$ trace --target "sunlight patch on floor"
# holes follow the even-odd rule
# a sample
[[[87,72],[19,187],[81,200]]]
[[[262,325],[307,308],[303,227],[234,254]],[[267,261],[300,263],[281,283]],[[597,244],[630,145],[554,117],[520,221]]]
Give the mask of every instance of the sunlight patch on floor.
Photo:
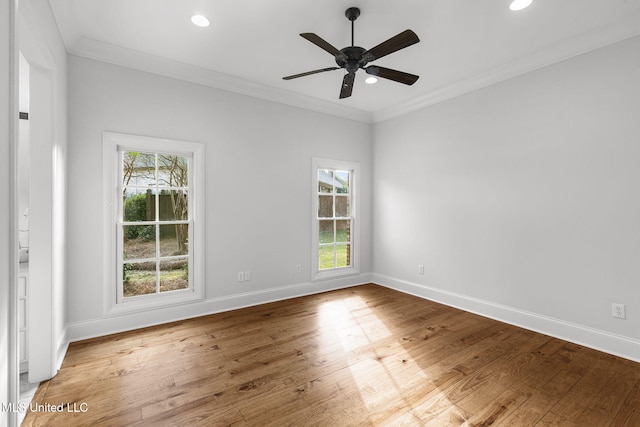
[[[420,407],[421,397],[414,394],[415,386],[425,381],[429,381],[420,367],[412,358],[408,351],[397,351],[402,348],[402,342],[394,341],[391,347],[389,341],[382,347],[382,340],[392,336],[391,332],[362,298],[356,296],[323,303],[320,308],[320,326],[327,343],[333,343],[338,338],[344,351],[354,353],[349,367],[352,377],[358,388],[363,403],[375,419],[376,408],[385,407],[387,402],[392,401],[402,402],[393,418],[392,424],[419,420],[415,410]],[[430,398],[437,400],[443,398],[436,393],[430,393]],[[380,343],[380,347],[376,347],[375,343]]]
[[[320,320],[320,325],[324,334],[328,334],[326,342],[334,342],[334,337],[338,337],[345,351],[353,351],[393,335],[392,334],[361,298],[357,296],[324,303],[320,306],[319,316]]]

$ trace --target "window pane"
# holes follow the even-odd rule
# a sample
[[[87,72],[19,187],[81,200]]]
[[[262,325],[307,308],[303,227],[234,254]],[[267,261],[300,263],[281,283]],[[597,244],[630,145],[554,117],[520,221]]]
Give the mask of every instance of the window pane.
[[[151,221],[155,221],[155,201],[154,192],[150,190],[131,188],[124,189],[124,196],[123,217],[125,222]]]
[[[350,173],[347,171],[336,171],[336,177],[335,181],[336,192],[343,194],[348,194],[350,187],[350,178],[349,180]]]
[[[335,263],[334,258],[334,245],[328,246],[319,246],[319,269],[329,269],[334,268]]]
[[[168,224],[166,225],[160,225],[160,257],[183,255],[188,255],[188,224]]]
[[[183,259],[160,261],[160,292],[165,292],[189,288],[188,275],[188,259]]]
[[[319,169],[318,172],[318,193],[333,193],[333,171],[329,170]]]
[[[351,265],[350,258],[350,245],[348,244],[346,245],[336,245],[336,267],[347,267]]]
[[[150,185],[155,185],[155,155],[150,153],[145,153],[139,152],[129,151],[123,153],[122,171],[123,183],[124,186],[134,186],[147,187]]]
[[[138,226],[134,225],[132,226],[123,226],[123,259],[126,260],[152,258],[156,257],[156,225],[150,225]]]
[[[156,292],[156,282],[157,278],[156,271],[156,262],[147,262],[145,263],[127,263],[123,264],[123,291],[124,297],[138,296],[141,295],[152,294]]]
[[[159,220],[161,221],[188,220],[188,203],[187,192],[182,190],[162,190],[159,196]]]
[[[333,211],[333,196],[327,196],[320,195],[318,198],[318,218],[332,218],[334,214]]]
[[[354,207],[352,203],[354,170],[346,164],[336,168],[316,169],[317,179],[316,187],[318,192],[317,207],[317,219],[318,235],[314,252],[317,250],[318,264],[318,271],[322,271],[342,268],[353,267],[352,259],[354,223],[353,224]]]
[[[323,220],[319,222],[319,243],[334,243],[334,220]]]
[[[335,201],[336,206],[335,208],[336,212],[335,213],[336,217],[350,217],[350,196],[336,196]]]
[[[158,154],[158,186],[181,187],[186,187],[188,184],[188,162],[186,157],[174,155],[162,155]]]
[[[336,242],[340,242],[345,243],[350,242],[350,220],[336,220]]]

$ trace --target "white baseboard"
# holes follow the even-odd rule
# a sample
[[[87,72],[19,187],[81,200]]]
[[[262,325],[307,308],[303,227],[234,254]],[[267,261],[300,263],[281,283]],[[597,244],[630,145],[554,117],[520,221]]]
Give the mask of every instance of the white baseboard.
[[[554,318],[475,298],[405,281],[382,275],[373,273],[370,280],[374,283],[392,289],[470,312],[486,317],[588,347],[640,363],[640,341],[600,330]]]
[[[457,308],[496,320],[578,344],[640,363],[640,341],[589,327],[491,302],[374,273],[316,282],[309,282],[208,299],[201,302],[143,312],[67,324],[64,335],[58,344],[58,367],[62,362],[70,342],[146,327],[282,300],[370,283],[374,283],[385,287]]]
[[[67,351],[69,344],[67,337],[67,328],[65,327],[62,333],[58,339],[56,350],[56,358],[55,362],[56,372],[60,369]]]
[[[371,275],[367,273],[335,279],[303,283],[207,299],[199,302],[157,309],[150,311],[132,313],[86,321],[70,323],[66,325],[66,342],[68,343],[151,326],[222,312],[308,295],[365,284],[371,281]]]

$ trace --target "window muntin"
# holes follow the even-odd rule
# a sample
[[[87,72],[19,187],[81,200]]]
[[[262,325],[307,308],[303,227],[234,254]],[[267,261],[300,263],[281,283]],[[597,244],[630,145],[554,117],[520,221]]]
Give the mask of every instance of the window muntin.
[[[192,157],[187,155],[140,151],[119,147],[121,192],[120,207],[121,216],[118,222],[119,269],[122,273],[118,281],[118,302],[132,298],[183,290],[191,290],[193,286],[191,271],[191,249],[193,222],[188,203],[190,166]]]

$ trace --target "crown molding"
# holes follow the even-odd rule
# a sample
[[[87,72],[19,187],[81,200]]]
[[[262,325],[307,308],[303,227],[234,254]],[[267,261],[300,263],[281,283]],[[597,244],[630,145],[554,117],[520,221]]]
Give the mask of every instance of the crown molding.
[[[145,53],[82,37],[66,49],[70,54],[150,73],[173,78],[223,90],[317,112],[365,123],[372,123],[372,113],[344,106],[327,101],[260,84],[226,74],[190,65]]]
[[[636,36],[640,35],[640,19],[634,16],[623,22],[601,27],[521,58],[508,64],[493,68],[475,76],[434,90],[390,107],[372,112],[347,107],[331,102],[257,83],[226,74],[186,64],[160,57],[83,37],[78,38],[66,47],[71,54],[121,66],[194,83],[304,109],[369,124],[385,121],[515,77]]]
[[[640,19],[634,17],[623,23],[601,27],[597,29],[566,40],[551,47],[519,59],[503,66],[493,68],[472,78],[466,79],[429,92],[423,95],[382,110],[372,112],[372,120],[374,124],[403,115],[473,91],[537,70],[633,37],[640,35]]]

